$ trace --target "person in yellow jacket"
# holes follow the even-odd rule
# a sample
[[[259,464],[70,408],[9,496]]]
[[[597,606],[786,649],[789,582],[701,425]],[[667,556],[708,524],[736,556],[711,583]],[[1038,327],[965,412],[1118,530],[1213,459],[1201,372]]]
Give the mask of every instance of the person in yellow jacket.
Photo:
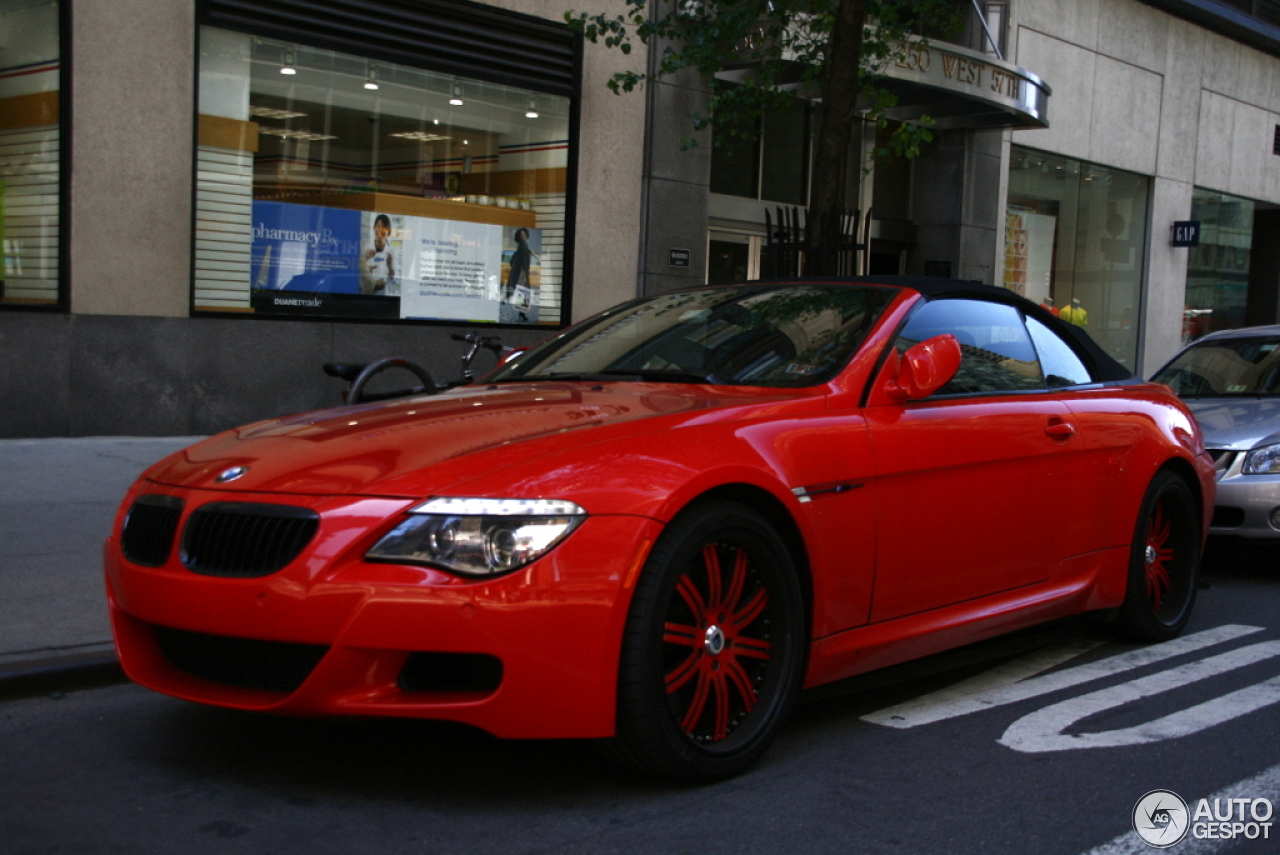
[[[1070,305],[1063,307],[1060,311],[1059,316],[1065,321],[1074,325],[1083,327],[1088,325],[1088,313],[1080,304],[1079,299],[1072,299]]]

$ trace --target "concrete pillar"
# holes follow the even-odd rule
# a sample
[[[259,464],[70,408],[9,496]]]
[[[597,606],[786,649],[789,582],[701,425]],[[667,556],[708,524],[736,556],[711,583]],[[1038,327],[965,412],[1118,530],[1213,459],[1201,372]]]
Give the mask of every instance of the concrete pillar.
[[[72,313],[86,314],[186,317],[190,301],[190,268],[194,82],[191,67],[195,41],[195,4],[187,0],[79,0],[71,5],[72,123],[69,134],[73,163],[70,187],[70,294]]]
[[[908,258],[907,273],[943,275],[995,285],[996,255],[1003,202],[998,193],[1004,168],[1002,158],[1002,136],[1000,131],[949,131],[937,133],[935,140],[914,163],[912,197],[912,219],[915,225],[916,243]]]
[[[704,111],[709,88],[694,71],[687,70],[647,86],[648,112],[640,254],[639,293],[649,295],[702,284],[705,280],[712,139],[710,129],[694,132],[691,114]],[[662,56],[660,48],[651,51],[654,58]],[[685,141],[694,142],[694,146],[681,148]],[[688,250],[687,254],[671,250]]]
[[[1146,376],[1158,368],[1180,348],[1185,300],[1189,249],[1172,247],[1170,228],[1175,221],[1188,219],[1190,215],[1193,184],[1156,177],[1152,183],[1151,226],[1146,252],[1145,275],[1139,359],[1136,373]]]

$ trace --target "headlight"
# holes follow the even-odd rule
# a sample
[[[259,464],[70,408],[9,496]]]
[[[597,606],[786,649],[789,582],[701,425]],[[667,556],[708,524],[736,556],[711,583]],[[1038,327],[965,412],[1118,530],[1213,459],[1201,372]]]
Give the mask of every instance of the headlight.
[[[1246,454],[1242,469],[1243,474],[1280,474],[1280,444],[1274,444],[1254,449]]]
[[[370,560],[433,565],[471,576],[488,576],[509,572],[536,560],[567,536],[585,517],[585,511],[574,503],[560,500],[460,498],[434,498],[411,509],[408,518],[380,540],[365,556]]]

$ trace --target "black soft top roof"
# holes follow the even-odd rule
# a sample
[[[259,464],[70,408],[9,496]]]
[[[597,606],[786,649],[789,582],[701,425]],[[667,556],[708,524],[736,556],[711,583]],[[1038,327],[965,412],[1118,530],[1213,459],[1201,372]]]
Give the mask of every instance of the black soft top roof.
[[[1067,323],[1043,307],[1007,289],[970,281],[920,276],[885,275],[880,276],[826,277],[801,281],[880,285],[906,288],[918,291],[928,300],[970,298],[1003,303],[1014,307],[1039,321],[1072,343],[1088,364],[1095,379],[1106,382],[1122,381],[1133,377],[1132,372],[1108,354],[1080,327]]]

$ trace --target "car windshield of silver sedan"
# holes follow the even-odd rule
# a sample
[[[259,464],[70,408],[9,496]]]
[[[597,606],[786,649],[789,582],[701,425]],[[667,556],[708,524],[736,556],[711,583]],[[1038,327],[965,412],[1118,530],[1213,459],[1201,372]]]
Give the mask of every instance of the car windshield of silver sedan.
[[[1205,340],[1185,350],[1152,378],[1156,382],[1168,384],[1181,398],[1249,397],[1280,396],[1280,335],[1253,336]]]
[[[894,297],[897,289],[872,286],[796,284],[707,288],[667,294],[625,304],[574,327],[540,345],[488,378],[489,382],[544,380],[641,381],[781,387],[809,386],[828,381],[844,367]]]

